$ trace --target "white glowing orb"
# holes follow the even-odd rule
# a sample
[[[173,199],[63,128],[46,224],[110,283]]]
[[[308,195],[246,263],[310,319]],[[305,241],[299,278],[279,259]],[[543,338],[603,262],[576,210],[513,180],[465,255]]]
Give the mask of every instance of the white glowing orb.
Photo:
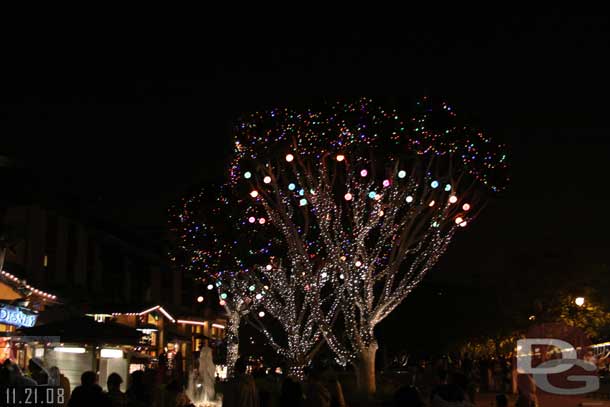
[[[355,262],[356,267],[361,267],[362,263],[362,262],[358,260],[358,261]]]
[[[466,223],[468,222],[464,221],[458,225],[461,227],[464,227],[468,224]]]
[[[266,223],[266,219],[264,218],[259,218],[259,224],[261,224],[261,225]]]
[[[402,170],[401,169],[398,173],[398,177],[401,178],[401,179],[406,177],[406,171]]]
[[[207,287],[208,290],[211,290],[215,287],[211,284],[208,284]]]
[[[339,153],[336,157],[336,160],[339,162],[344,161],[345,157],[344,155],[340,154]]]
[[[198,296],[197,298],[197,302],[200,303],[204,301],[204,297],[202,296]]]
[[[407,196],[406,198],[406,202],[409,203],[413,202],[414,198],[411,196]]]
[[[583,297],[577,297],[575,300],[575,304],[580,307],[584,305],[585,301],[585,298]]]
[[[456,203],[458,199],[457,196],[453,195],[449,198],[449,202],[452,203]]]
[[[285,158],[287,162],[292,162],[294,160],[294,156],[291,154],[287,154]]]
[[[344,199],[347,201],[353,200],[352,199],[352,195],[351,193],[347,193],[344,195]]]
[[[305,199],[301,199],[299,202],[300,206],[304,206],[307,205],[307,200]]]
[[[368,175],[368,171],[365,169],[361,170],[360,173],[361,177],[366,177]]]
[[[252,175],[251,172],[247,171],[244,174],[244,178],[249,179],[250,179]]]
[[[265,176],[263,180],[263,181],[265,184],[269,184],[271,181],[271,177],[269,176]]]
[[[253,198],[256,198],[258,195],[259,194],[258,191],[254,190],[250,192],[250,196]]]
[[[249,223],[254,223],[256,220],[256,218],[252,216],[253,217],[249,217],[248,219]]]
[[[433,207],[435,205],[435,201],[433,200],[429,203],[429,207]]]
[[[254,297],[258,300],[262,299],[262,294],[259,293]]]
[[[466,211],[470,210],[471,207],[470,206],[468,203],[465,203],[462,207],[463,210]]]
[[[262,318],[263,317],[265,316],[265,312],[264,311],[260,311],[258,314],[258,316]]]
[[[458,217],[455,219],[455,223],[457,224],[461,224],[464,220],[462,217]]]
[[[266,266],[266,270],[270,271],[271,269],[272,271],[272,266],[273,265],[269,264]]]
[[[328,277],[327,276],[327,274],[328,273],[325,272],[321,273],[321,277],[324,278]]]

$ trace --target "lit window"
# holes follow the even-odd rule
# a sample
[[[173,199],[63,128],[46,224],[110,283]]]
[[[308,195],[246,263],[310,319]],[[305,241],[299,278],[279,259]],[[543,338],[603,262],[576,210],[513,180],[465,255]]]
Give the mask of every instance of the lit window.
[[[44,255],[43,266],[46,267],[48,266],[48,256],[46,255]]]

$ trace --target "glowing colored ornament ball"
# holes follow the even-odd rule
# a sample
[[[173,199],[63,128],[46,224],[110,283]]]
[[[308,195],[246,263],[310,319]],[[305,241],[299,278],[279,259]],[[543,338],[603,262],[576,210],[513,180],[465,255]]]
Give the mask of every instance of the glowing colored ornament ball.
[[[464,221],[458,225],[461,227],[464,227],[468,224],[466,223],[468,222]]]
[[[355,263],[356,268],[357,267],[361,267],[362,266],[362,262],[359,260],[358,259]]]
[[[287,154],[285,157],[286,161],[288,162],[292,162],[294,160],[294,156],[291,154]]]
[[[470,210],[471,206],[470,208],[470,204],[466,203],[462,206],[462,208],[465,212],[466,211]]]
[[[368,175],[368,171],[365,169],[361,170],[360,173],[361,177],[366,177]]]
[[[344,195],[344,199],[347,201],[353,200],[351,199],[353,198],[351,193],[347,193]]]
[[[197,298],[197,302],[200,303],[202,303],[204,301],[204,297],[202,296],[198,296]]]
[[[265,312],[264,311],[260,311],[258,314],[258,316],[262,318],[263,317],[265,316]]]
[[[215,287],[211,284],[208,284],[207,287],[208,290],[211,290]]]
[[[249,286],[249,291],[254,291],[255,290],[255,286],[254,285],[250,285],[252,286]]]
[[[226,305],[226,301],[224,300],[220,300],[219,303],[220,306],[222,306]]]
[[[262,294],[258,293],[259,294],[256,294],[255,298],[258,300],[262,299]]]
[[[246,171],[244,174],[244,178],[246,179],[250,179],[252,175],[250,171]]]
[[[370,191],[368,195],[370,197],[368,198],[374,199],[376,196],[377,195],[376,192],[372,191]]]
[[[269,184],[271,181],[271,177],[269,176],[265,176],[263,180],[263,181],[265,184]]]
[[[435,180],[431,182],[431,186],[434,190],[435,189],[439,186],[439,182]]]
[[[221,299],[225,300],[228,296],[226,293],[221,293],[220,296]]]
[[[398,173],[398,177],[402,179],[403,177],[404,179],[406,175],[406,171],[402,170],[401,169]]]
[[[266,223],[266,219],[264,218],[259,218],[259,224],[260,224],[262,225]]]
[[[256,218],[252,216],[248,218],[249,223],[255,223],[256,219]]]
[[[406,202],[408,203],[412,203],[414,199],[412,196],[407,196],[406,198]]]
[[[433,200],[429,203],[429,207],[433,207],[435,205],[435,201]]]
[[[456,203],[458,199],[457,196],[453,195],[449,198],[449,202],[452,203]]]
[[[258,195],[258,191],[254,190],[250,192],[250,196],[253,198],[256,198]]]
[[[271,269],[272,271],[272,266],[273,265],[269,264],[266,266],[266,270],[270,271]]]
[[[390,181],[386,179],[387,180],[382,181],[384,182],[382,183],[384,187],[389,187],[390,185]]]
[[[446,184],[445,187],[445,191],[447,192],[451,191],[451,187],[452,188],[450,184]]]
[[[294,191],[296,187],[297,186],[293,183],[289,183],[288,185],[288,189],[291,191]]]
[[[299,200],[300,206],[304,206],[307,205],[307,200],[303,198],[302,200],[301,198],[300,202]]]
[[[457,224],[461,224],[464,221],[462,217],[458,217],[455,219],[455,223]]]
[[[336,160],[339,162],[340,162],[344,161],[345,157],[343,154],[339,154],[336,156]]]

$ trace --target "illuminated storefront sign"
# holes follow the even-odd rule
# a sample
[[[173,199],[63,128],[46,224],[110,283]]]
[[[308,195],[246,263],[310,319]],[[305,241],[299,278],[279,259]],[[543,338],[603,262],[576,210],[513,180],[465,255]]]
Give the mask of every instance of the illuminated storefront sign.
[[[35,314],[25,313],[20,309],[16,307],[3,305],[5,306],[0,306],[0,324],[5,324],[12,325],[18,327],[32,327],[36,324],[37,315]]]

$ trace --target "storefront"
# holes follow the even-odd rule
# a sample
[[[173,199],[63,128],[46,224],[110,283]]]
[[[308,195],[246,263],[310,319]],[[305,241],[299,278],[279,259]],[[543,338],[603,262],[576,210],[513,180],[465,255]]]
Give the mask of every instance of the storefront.
[[[142,333],[141,352],[149,356],[151,365],[156,367],[160,363],[170,370],[178,369],[184,373],[189,371],[194,365],[194,357],[203,344],[204,340],[208,340],[212,343],[222,341],[225,336],[225,319],[206,320],[190,317],[183,317],[177,318],[164,307],[160,305],[155,305],[136,312],[110,312],[106,310],[102,313],[88,315],[97,320],[109,320],[136,329]]]
[[[56,296],[33,287],[23,280],[5,271],[0,271],[0,362],[10,359],[17,363],[21,368],[25,368],[27,363],[34,355],[32,350],[18,336],[17,329],[34,327],[38,321],[39,313],[43,311],[50,305],[57,303]]]
[[[138,352],[142,335],[139,331],[122,325],[110,322],[98,322],[88,317],[80,317],[19,330],[23,337],[19,338],[32,350],[33,355],[42,359],[46,366],[57,366],[60,370],[69,380],[72,388],[80,384],[80,377],[83,372],[89,370],[99,372],[99,385],[105,388],[108,375],[114,372],[120,374],[124,381],[122,385],[124,391],[132,361],[139,361],[147,357]]]

